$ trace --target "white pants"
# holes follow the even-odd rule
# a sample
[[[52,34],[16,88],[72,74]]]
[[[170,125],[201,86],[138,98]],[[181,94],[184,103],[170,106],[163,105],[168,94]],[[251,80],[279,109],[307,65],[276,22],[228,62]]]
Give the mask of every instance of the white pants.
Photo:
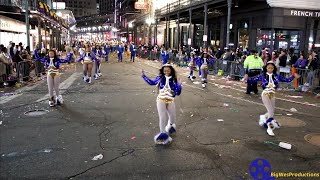
[[[157,100],[157,108],[159,116],[159,122],[160,132],[163,133],[165,132],[165,128],[169,121],[170,124],[175,124],[176,118],[176,111],[175,104],[174,102],[167,104],[164,102],[160,100]]]
[[[60,79],[60,75],[58,74],[57,73],[54,77],[54,79],[50,74],[49,72],[47,76],[47,81],[48,87],[50,98],[52,97],[54,93],[52,92],[55,91],[56,96],[59,96],[59,89]]]
[[[268,118],[272,118],[274,117],[275,109],[275,97],[272,97],[270,100],[269,96],[265,95],[263,95],[263,92],[261,96],[264,106],[266,107],[268,115],[268,116],[267,120]]]

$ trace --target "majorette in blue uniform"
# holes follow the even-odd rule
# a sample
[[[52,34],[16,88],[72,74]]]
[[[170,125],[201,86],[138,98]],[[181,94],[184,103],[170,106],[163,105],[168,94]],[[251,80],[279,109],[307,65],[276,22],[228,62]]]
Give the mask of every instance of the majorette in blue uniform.
[[[90,47],[86,47],[86,50],[83,55],[81,55],[79,60],[75,61],[78,62],[82,61],[81,62],[83,65],[83,80],[88,83],[90,84],[91,82],[92,71],[93,61],[101,61],[97,59],[94,54],[90,49]]]
[[[169,64],[164,64],[160,70],[160,75],[153,80],[149,79],[142,70],[142,78],[150,85],[154,86],[154,85],[158,86],[159,92],[157,98],[157,106],[159,117],[160,134],[155,135],[154,140],[156,144],[166,144],[170,143],[173,139],[169,136],[176,132],[176,110],[174,101],[175,97],[180,95],[182,90],[182,86],[177,80],[175,71],[173,67]]]
[[[299,78],[300,76],[296,74],[288,78],[285,78],[277,74],[276,75],[277,69],[273,61],[269,61],[263,69],[263,74],[258,75],[258,76],[252,78],[248,78],[248,82],[251,83],[258,82],[256,81],[261,81],[261,85],[263,89],[261,96],[263,103],[267,109],[267,113],[263,115],[260,115],[259,125],[264,127],[268,129],[267,130],[268,135],[273,136],[274,136],[274,134],[273,130],[276,128],[280,128],[280,123],[279,123],[274,119],[275,107],[275,92],[276,90],[279,86],[279,82],[290,82],[295,78]]]
[[[51,49],[48,53],[48,57],[42,58],[39,57],[37,50],[34,50],[34,54],[36,59],[41,61],[45,66],[47,70],[47,80],[49,95],[49,105],[52,107],[56,105],[63,104],[63,99],[59,92],[60,76],[60,72],[59,67],[60,69],[60,64],[65,63],[69,63],[72,58],[73,54],[72,53],[68,54],[66,60],[58,58],[55,51]],[[56,95],[54,98],[54,90]]]

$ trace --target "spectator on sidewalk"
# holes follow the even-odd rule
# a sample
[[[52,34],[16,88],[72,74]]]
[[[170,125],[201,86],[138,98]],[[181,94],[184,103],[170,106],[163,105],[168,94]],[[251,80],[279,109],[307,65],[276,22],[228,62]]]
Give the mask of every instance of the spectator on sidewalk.
[[[300,57],[299,58],[294,65],[294,67],[301,69],[305,69],[305,66],[306,68],[308,62],[306,57],[303,50],[302,52],[301,50],[300,55]]]
[[[316,69],[317,71],[317,67],[318,65],[316,59],[317,61],[317,59],[313,57],[313,53],[309,55],[308,59],[308,63],[306,67],[309,71],[307,76],[307,80],[308,84],[306,84],[310,87],[313,87],[314,84],[313,84],[315,73]]]
[[[320,61],[318,53],[318,51],[314,50],[312,51],[313,61],[315,61],[317,65],[316,70],[318,70],[314,73],[317,73],[317,76],[320,77]],[[317,90],[318,89],[320,88],[320,79],[319,77],[319,82]]]
[[[2,51],[0,55],[0,83],[6,86],[7,84],[8,86],[7,82],[8,78],[11,73],[11,69],[12,63],[6,47],[3,47],[1,51]]]
[[[277,74],[281,73],[280,72],[280,67],[279,63],[280,63],[279,57],[279,53],[277,51],[273,51],[272,54],[271,59],[275,64],[277,68]]]
[[[294,53],[294,48],[290,48],[289,53],[290,59],[289,63],[291,66],[295,65],[298,59],[298,58]]]
[[[304,69],[306,68],[308,61],[304,52],[305,51],[300,51],[300,57],[293,66],[295,67],[293,68],[297,68],[293,70],[295,70],[297,74],[301,75],[301,76],[298,80],[298,85],[302,85],[304,84],[303,79],[304,76],[306,72]]]

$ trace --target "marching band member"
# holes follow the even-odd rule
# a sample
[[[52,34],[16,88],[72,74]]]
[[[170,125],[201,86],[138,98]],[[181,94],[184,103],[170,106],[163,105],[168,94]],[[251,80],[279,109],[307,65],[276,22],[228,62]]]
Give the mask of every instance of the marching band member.
[[[182,87],[180,82],[178,82],[174,68],[169,64],[164,64],[160,70],[160,74],[153,80],[150,79],[145,75],[142,69],[142,78],[150,85],[157,85],[159,93],[157,99],[157,106],[159,117],[160,134],[155,135],[154,140],[156,144],[162,144],[164,145],[170,143],[172,139],[169,134],[176,132],[176,112],[174,100],[175,96],[179,96],[181,93]]]
[[[70,61],[73,55],[71,52],[67,57],[66,60],[58,58],[55,51],[54,50],[50,50],[48,54],[48,57],[42,58],[39,57],[37,50],[36,51],[35,49],[34,54],[37,60],[39,60],[43,63],[44,63],[47,70],[48,71],[47,76],[47,81],[50,99],[49,97],[49,105],[52,107],[56,105],[57,104],[58,105],[63,104],[63,100],[62,95],[59,94],[60,74],[59,68],[61,63],[66,63]],[[54,98],[53,91],[55,91],[55,96]]]
[[[105,61],[108,62],[108,59],[111,49],[109,42],[104,46],[104,48],[105,54],[104,52],[105,56]]]
[[[130,50],[131,54],[130,61],[132,60],[133,63],[135,60],[136,52],[136,48],[133,42],[131,42],[130,46]]]
[[[117,48],[118,58],[118,62],[122,62],[123,58],[123,54],[125,49],[124,48],[122,43],[119,43],[118,47]]]
[[[99,61],[94,55],[91,51],[89,46],[87,46],[86,49],[85,53],[81,56],[80,55],[80,59],[75,62],[78,62],[83,61],[81,62],[83,65],[83,77],[84,81],[90,84],[91,83],[91,79],[92,71],[93,61]]]
[[[263,103],[267,109],[267,113],[264,115],[260,115],[259,125],[264,127],[268,129],[267,130],[268,135],[273,136],[274,136],[274,134],[273,130],[276,128],[280,128],[280,124],[274,119],[275,107],[275,92],[276,90],[279,86],[279,82],[291,82],[294,78],[298,78],[301,77],[297,74],[295,74],[288,78],[285,78],[277,74],[276,75],[277,70],[276,66],[273,61],[269,61],[263,68],[263,74],[261,74],[255,77],[251,78],[245,77],[250,83],[254,82],[261,81],[261,83],[263,90],[261,95]]]

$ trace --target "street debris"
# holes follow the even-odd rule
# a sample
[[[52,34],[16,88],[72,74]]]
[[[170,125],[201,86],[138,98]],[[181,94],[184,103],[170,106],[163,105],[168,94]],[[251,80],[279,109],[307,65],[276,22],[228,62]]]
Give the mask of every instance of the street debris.
[[[224,107],[228,107],[230,105],[226,103],[223,104]]]
[[[2,125],[2,121],[0,121],[0,125]]]
[[[12,96],[18,94],[16,93],[5,93],[0,96]]]
[[[193,117],[194,115],[195,114],[191,114],[190,117]]]
[[[288,143],[280,142],[279,145],[279,147],[289,150],[292,148],[292,145]]]
[[[303,96],[292,96],[288,95],[286,97],[299,99],[297,98],[303,98]]]
[[[104,157],[102,156],[104,155],[100,154],[96,156],[91,160],[97,161],[95,160],[101,159]]]
[[[290,111],[294,112],[298,112],[297,111],[295,108],[291,108]]]
[[[292,148],[292,145],[288,143],[283,142],[279,142],[279,144],[269,141],[264,141],[265,144],[270,144],[281,147],[282,148],[289,150]]]
[[[200,84],[200,82],[199,81],[195,81],[195,82],[192,83],[194,84]]]
[[[136,138],[134,135],[132,138],[131,136],[131,140],[135,140]]]
[[[241,141],[239,140],[232,139],[230,140],[234,143],[237,143]]]
[[[285,114],[288,116],[292,116],[294,114]]]
[[[53,151],[54,150],[49,149],[46,149],[38,151],[39,153],[43,152],[44,153],[49,153]]]
[[[225,120],[221,119],[217,119],[218,122],[223,122]]]
[[[235,112],[239,112],[240,111],[235,108],[230,108],[231,111]]]

